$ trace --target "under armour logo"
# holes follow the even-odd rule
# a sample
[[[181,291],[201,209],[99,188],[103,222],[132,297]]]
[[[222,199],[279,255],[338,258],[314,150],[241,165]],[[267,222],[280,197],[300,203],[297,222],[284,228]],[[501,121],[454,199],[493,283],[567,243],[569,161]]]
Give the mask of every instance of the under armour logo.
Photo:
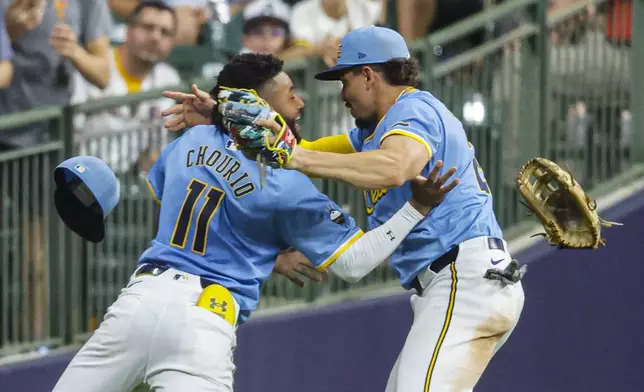
[[[366,57],[367,55],[363,53],[359,52],[358,53],[358,59],[362,59]]]
[[[216,298],[211,298],[210,301],[210,308],[214,310],[215,308],[220,307],[223,313],[227,311],[227,302],[225,301],[218,303],[216,300]]]
[[[396,237],[395,236],[391,230],[390,229],[387,233],[386,231],[386,235],[389,236],[390,241],[396,240],[395,239]]]

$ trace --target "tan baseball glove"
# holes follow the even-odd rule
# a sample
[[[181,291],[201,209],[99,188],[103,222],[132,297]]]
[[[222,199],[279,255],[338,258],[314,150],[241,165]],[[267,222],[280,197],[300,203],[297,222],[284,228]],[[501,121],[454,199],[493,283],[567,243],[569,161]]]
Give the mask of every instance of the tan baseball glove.
[[[600,218],[596,210],[596,204],[585,192],[569,171],[563,169],[555,163],[545,158],[534,158],[524,164],[520,170],[517,179],[517,185],[520,192],[526,201],[529,209],[538,217],[546,231],[544,235],[549,244],[564,248],[585,248],[596,249],[601,245],[606,245],[605,239],[601,238],[601,227],[609,227],[620,223],[606,221]]]

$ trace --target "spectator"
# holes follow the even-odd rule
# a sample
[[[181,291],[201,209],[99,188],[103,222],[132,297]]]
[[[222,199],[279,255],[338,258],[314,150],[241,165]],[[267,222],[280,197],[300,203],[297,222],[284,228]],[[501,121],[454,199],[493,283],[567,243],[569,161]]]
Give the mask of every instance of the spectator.
[[[14,52],[13,60],[15,69],[14,79],[8,88],[0,91],[0,115],[15,112],[23,111],[42,106],[57,106],[68,103],[71,96],[71,76],[74,69],[78,70],[86,80],[102,89],[109,83],[108,57],[111,16],[104,0],[89,1],[83,0],[63,0],[51,2],[44,0],[13,0],[5,9],[4,18],[7,30]],[[34,145],[45,139],[46,124],[23,129],[0,133],[0,141],[9,147]]]
[[[290,18],[290,7],[280,0],[257,0],[247,5],[244,10],[243,15],[244,20],[242,41],[243,47],[241,52],[250,52],[275,55],[285,60],[293,59],[307,56],[309,49],[305,46],[298,45],[291,37],[291,33],[289,24]]]
[[[319,55],[329,66],[334,65],[337,57],[339,41],[346,33],[356,28],[376,24],[380,17],[380,2],[373,0],[304,0],[294,5],[290,25],[293,36],[297,44],[307,46],[309,49],[306,55]]]
[[[10,42],[5,28],[4,21],[3,9],[0,9],[0,89],[3,89],[9,86],[13,77],[13,65],[11,61],[12,55],[11,43]]]
[[[278,55],[286,49],[289,44],[290,38],[289,20],[290,14],[290,8],[280,0],[258,0],[249,4],[245,9],[243,13],[244,20],[242,42],[243,46],[242,53],[249,52]]]
[[[441,0],[395,0],[395,5],[396,21],[397,29],[407,42],[412,42],[426,35],[436,19],[438,4]],[[443,0],[444,4],[450,2],[457,3],[455,9],[458,10],[464,8],[462,3],[460,5],[458,0]],[[472,0],[464,0],[469,3]]]
[[[192,46],[196,44],[204,24],[208,21],[209,16],[207,0],[166,0],[167,5],[174,8],[177,16],[177,34],[175,40],[177,45]],[[118,16],[126,20],[138,5],[141,0],[109,0],[109,5],[113,12]]]
[[[100,89],[84,81],[79,73],[75,73],[73,103],[79,103],[88,100],[111,96],[125,95],[153,89],[178,86],[181,81],[177,71],[163,62],[172,50],[177,30],[177,16],[175,10],[161,0],[145,0],[138,5],[127,19],[126,42],[109,52],[111,79],[109,85],[104,89]],[[89,150],[83,152],[100,157],[110,164],[115,171],[128,171],[140,152],[149,147],[151,138],[159,135],[158,129],[142,129],[145,125],[154,124],[154,120],[161,118],[160,111],[173,103],[165,99],[140,103],[136,107],[124,106],[88,116],[78,115],[75,119],[76,129],[83,135],[78,138],[93,138],[89,141],[81,143],[82,148]],[[102,143],[110,140],[109,156],[105,151],[99,151]],[[97,134],[103,134],[103,139],[97,138]],[[115,137],[117,131],[121,136]],[[160,145],[165,141],[158,140]]]
[[[111,16],[104,0],[89,1],[85,0],[8,0],[1,3],[6,28],[13,50],[14,76],[8,88],[0,90],[0,115],[23,111],[43,106],[59,106],[68,103],[71,97],[71,74],[76,69],[90,82],[100,87],[106,86],[109,81],[107,61]],[[30,312],[27,326],[32,330],[21,333],[29,338],[40,339],[45,337],[47,320],[48,286],[45,233],[47,222],[41,209],[34,209],[34,195],[45,195],[49,190],[41,178],[33,178],[34,171],[42,173],[51,165],[50,155],[38,155],[38,163],[30,165],[17,161],[0,162],[0,172],[12,174],[0,177],[0,188],[8,193],[0,195],[0,202],[7,203],[19,211],[28,211],[9,225],[19,233],[16,242],[26,244],[27,248],[19,265],[28,294],[27,306]],[[0,150],[32,146],[48,139],[47,123],[43,122],[12,130],[0,132]]]

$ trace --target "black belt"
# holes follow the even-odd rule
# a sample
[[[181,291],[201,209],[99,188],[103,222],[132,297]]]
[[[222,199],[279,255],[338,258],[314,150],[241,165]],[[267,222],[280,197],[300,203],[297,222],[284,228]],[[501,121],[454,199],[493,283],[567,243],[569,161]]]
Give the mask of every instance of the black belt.
[[[146,275],[158,276],[159,275],[171,268],[171,267],[163,263],[157,262],[152,263],[147,263],[138,268],[135,273],[135,277]],[[202,277],[200,277],[200,281],[202,288],[206,289],[205,288],[216,283]]]
[[[447,252],[431,263],[429,267],[430,270],[437,274],[444,268],[456,260],[459,248],[458,245],[453,247]],[[488,246],[490,250],[500,250],[504,252],[506,251],[503,240],[493,237],[488,237]],[[411,282],[411,287],[416,290],[417,294],[421,295],[423,291],[423,288],[417,275]]]
[[[135,277],[147,275],[157,276],[161,274],[171,268],[171,267],[166,264],[162,262],[153,262],[144,264],[138,268],[135,272]],[[217,284],[216,282],[200,277],[200,284],[203,289],[213,284]],[[250,311],[246,310],[240,309],[239,314],[239,319],[246,320],[250,315]]]

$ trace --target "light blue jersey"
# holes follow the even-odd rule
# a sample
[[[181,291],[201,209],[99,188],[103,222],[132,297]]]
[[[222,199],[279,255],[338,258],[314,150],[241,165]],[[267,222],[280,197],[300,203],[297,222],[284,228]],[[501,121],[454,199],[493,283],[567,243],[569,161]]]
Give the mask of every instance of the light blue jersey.
[[[242,323],[258,304],[260,286],[271,274],[279,251],[291,247],[298,249],[319,269],[326,268],[363,233],[351,218],[320,192],[305,175],[295,171],[268,168],[267,182],[261,190],[257,163],[237,151],[232,140],[214,126],[196,126],[167,146],[149,173],[148,180],[152,192],[160,203],[159,229],[155,239],[141,257],[139,263],[153,262],[164,263],[178,270],[201,276],[228,288],[240,305]]]
[[[461,122],[437,99],[428,92],[414,89],[406,89],[371,134],[361,129],[350,130],[349,137],[357,151],[369,151],[377,149],[386,137],[397,134],[411,137],[424,145],[431,156],[430,162],[420,174],[426,177],[438,159],[443,161],[445,170],[451,167],[458,168],[454,178],[460,178],[460,184],[446,196],[444,202],[432,211],[429,216],[416,226],[392,255],[391,266],[399,275],[403,286],[408,289],[414,277],[454,246],[466,240],[481,236],[503,237],[493,210],[493,200],[483,172],[475,158],[474,148],[468,141]],[[385,222],[411,198],[410,182],[398,188],[365,191],[364,194],[370,229],[376,228]]]

